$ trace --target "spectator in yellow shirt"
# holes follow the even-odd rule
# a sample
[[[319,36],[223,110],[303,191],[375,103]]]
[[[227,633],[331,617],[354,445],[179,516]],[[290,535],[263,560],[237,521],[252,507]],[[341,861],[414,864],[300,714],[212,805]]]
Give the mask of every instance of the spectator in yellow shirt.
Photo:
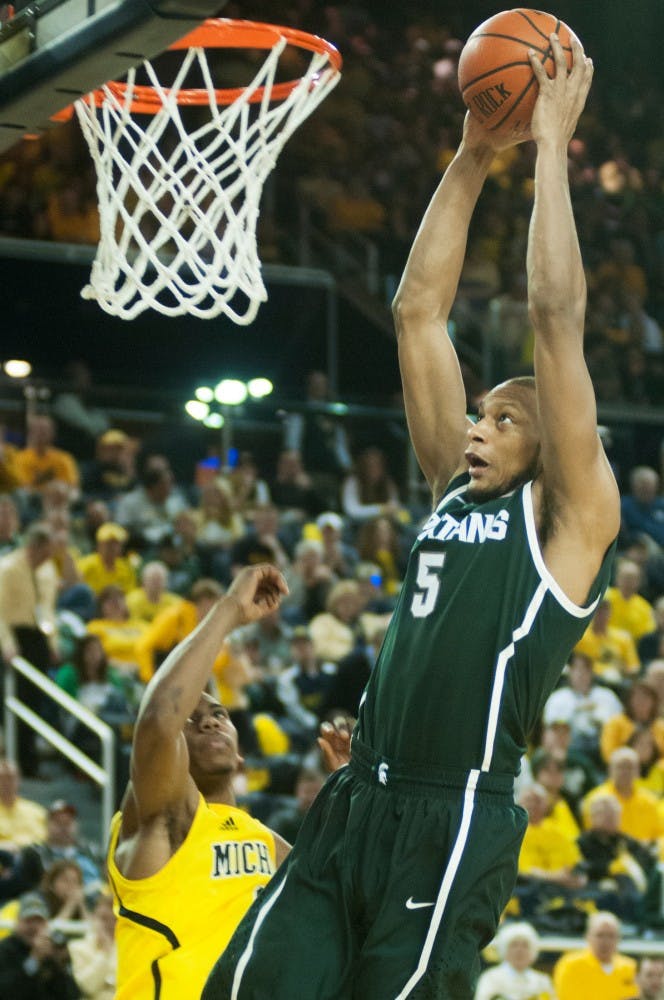
[[[141,586],[130,591],[127,595],[127,604],[131,617],[150,623],[159,613],[181,601],[181,596],[166,590],[169,572],[165,563],[158,561],[152,561],[145,564],[141,571]]]
[[[40,843],[46,839],[46,809],[37,803],[19,796],[20,775],[17,765],[3,758],[0,762],[0,847],[4,850],[12,850],[35,843]]]
[[[605,597],[600,603],[587,629],[573,650],[585,654],[592,660],[594,674],[610,684],[618,684],[626,677],[639,671],[640,662],[634,639],[628,631],[610,624],[612,605]]]
[[[553,975],[554,986],[558,1000],[637,1000],[641,995],[636,981],[637,961],[617,953],[620,936],[620,923],[614,915],[605,911],[598,911],[589,917],[586,936],[587,946],[584,950],[563,955],[555,965]]]
[[[87,622],[88,633],[98,636],[109,661],[124,673],[132,674],[138,672],[139,656],[138,642],[146,633],[148,626],[145,622],[130,618],[124,593],[118,586],[107,586],[98,596],[99,617]]]
[[[573,869],[581,860],[581,855],[576,843],[562,832],[547,816],[549,805],[549,795],[543,786],[535,783],[522,789],[518,799],[519,803],[528,813],[528,824],[520,851],[518,863],[518,882],[515,892],[522,916],[527,919],[534,915],[550,897],[552,888],[557,896],[564,895],[569,891],[581,888],[585,884],[586,878]]]
[[[639,592],[642,581],[642,571],[638,564],[629,559],[620,559],[617,565],[615,577],[615,586],[608,588],[606,596],[611,606],[610,625],[628,631],[636,643],[643,636],[654,631],[657,627],[653,607]]]
[[[55,438],[55,426],[51,417],[43,414],[28,417],[26,447],[18,451],[15,456],[15,466],[21,485],[31,491],[39,491],[44,484],[55,479],[63,481],[73,487],[79,488],[79,472],[75,459],[70,453],[54,447],[53,442]]]
[[[622,713],[612,717],[604,723],[600,738],[600,748],[603,760],[608,763],[614,750],[621,746],[626,746],[636,731],[649,729],[659,749],[660,755],[664,755],[664,720],[659,715],[659,703],[657,694],[651,686],[643,681],[634,681],[625,694],[625,707]]]
[[[549,824],[555,826],[570,842],[574,842],[579,835],[580,831],[579,825],[568,803],[562,794],[565,778],[565,771],[563,762],[560,757],[539,747],[531,756],[530,762],[533,779],[547,791],[548,797],[548,805],[547,818]]]
[[[589,806],[593,799],[599,795],[608,794],[615,796],[622,806],[620,831],[646,843],[655,843],[664,833],[664,824],[661,818],[657,796],[639,785],[640,764],[638,755],[635,750],[629,747],[621,747],[613,751],[609,760],[609,778],[586,795],[582,802],[582,816],[584,829],[588,829],[590,825]]]
[[[97,596],[106,588],[111,586],[118,587],[126,594],[136,588],[136,574],[130,559],[122,554],[128,538],[127,532],[121,525],[111,522],[106,522],[97,529],[95,537],[96,543],[96,551],[80,558],[77,563],[77,567],[83,581]]]

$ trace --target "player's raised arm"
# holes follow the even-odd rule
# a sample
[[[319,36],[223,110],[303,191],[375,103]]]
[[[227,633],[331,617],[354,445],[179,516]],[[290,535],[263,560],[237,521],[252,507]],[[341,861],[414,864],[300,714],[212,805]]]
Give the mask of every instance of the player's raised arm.
[[[148,685],[140,709],[134,733],[131,773],[133,796],[139,819],[146,819],[189,797],[194,808],[199,792],[189,774],[189,757],[183,732],[185,724],[196,708],[211,675],[214,662],[227,635],[237,627],[260,618],[277,607],[287,588],[282,576],[272,565],[247,567],[238,574],[227,594],[218,601],[198,627],[172,651]]]
[[[531,61],[540,89],[532,121],[532,133],[537,146],[535,178],[535,198],[528,245],[528,281],[530,314],[536,333],[534,358],[541,440],[542,482],[546,497],[546,505],[572,545],[578,545],[577,558],[585,553],[596,570],[605,549],[618,532],[619,510],[617,486],[598,437],[595,395],[582,351],[586,301],[586,283],[572,209],[568,180],[567,149],[591,85],[593,67],[577,39],[572,39],[573,65],[568,75],[564,54],[556,35],[551,37],[556,66],[556,76],[551,80],[531,53]]]
[[[462,464],[466,429],[466,398],[457,356],[448,334],[447,323],[457,289],[465,254],[470,220],[495,152],[487,133],[467,114],[462,143],[433,196],[415,238],[393,305],[393,313],[398,340],[399,358],[409,430],[419,463],[436,499]]]

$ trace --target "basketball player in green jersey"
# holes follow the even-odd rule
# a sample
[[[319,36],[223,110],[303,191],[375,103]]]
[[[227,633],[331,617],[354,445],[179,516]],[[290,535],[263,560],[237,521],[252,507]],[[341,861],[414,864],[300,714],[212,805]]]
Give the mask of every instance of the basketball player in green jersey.
[[[619,517],[619,493],[597,433],[595,400],[583,353],[585,282],[568,187],[567,149],[590,86],[593,66],[575,41],[569,77],[559,39],[552,37],[556,75],[551,81],[532,55],[540,91],[531,127],[537,150],[534,203],[527,258],[530,313],[535,330],[535,379],[515,379],[495,387],[482,401],[475,425],[466,421],[464,386],[446,326],[463,262],[470,219],[497,146],[470,118],[466,122],[462,144],[434,195],[415,240],[394,306],[409,429],[418,458],[432,490],[434,510],[413,547],[399,602],[361,705],[349,763],[329,779],[306,819],[289,859],[248,913],[214,969],[202,996],[206,1000],[403,1000],[407,997],[472,1000],[481,949],[491,938],[513,888],[526,816],[513,800],[513,782],[527,738],[559,676],[571,648],[585,630],[607,584]]]

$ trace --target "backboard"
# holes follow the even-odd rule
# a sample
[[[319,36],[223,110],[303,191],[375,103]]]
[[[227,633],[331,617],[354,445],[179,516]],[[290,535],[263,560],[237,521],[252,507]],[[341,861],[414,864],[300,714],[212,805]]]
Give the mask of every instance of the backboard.
[[[0,29],[0,154],[8,149],[26,134],[39,135],[52,125],[51,116],[108,80],[121,79],[131,67],[155,56],[196,27],[200,22],[221,12],[227,0],[33,0],[20,8]]]

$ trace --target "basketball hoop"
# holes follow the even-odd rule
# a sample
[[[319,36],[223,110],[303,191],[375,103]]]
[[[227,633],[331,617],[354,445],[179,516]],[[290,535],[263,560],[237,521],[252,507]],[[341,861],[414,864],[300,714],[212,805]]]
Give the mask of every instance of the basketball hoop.
[[[207,319],[223,313],[242,326],[251,323],[267,296],[261,273],[256,234],[262,188],[288,138],[335,86],[340,77],[341,57],[334,46],[320,38],[292,28],[232,19],[210,19],[168,49],[185,52],[172,84],[162,85],[150,60],[141,65],[149,84],[137,83],[138,68],[130,70],[125,83],[110,82],[75,103],[75,109],[96,167],[101,236],[89,283],[82,291],[83,298],[95,299],[107,313],[130,320],[149,307],[169,316],[188,314]],[[207,51],[233,48],[270,50],[248,86],[220,90],[214,83]],[[280,56],[288,44],[312,55],[303,76],[280,83],[276,79]],[[184,108],[205,108],[205,122],[185,123]],[[199,74],[203,87],[185,86],[189,74]],[[243,309],[232,303],[238,291],[247,300]]]

